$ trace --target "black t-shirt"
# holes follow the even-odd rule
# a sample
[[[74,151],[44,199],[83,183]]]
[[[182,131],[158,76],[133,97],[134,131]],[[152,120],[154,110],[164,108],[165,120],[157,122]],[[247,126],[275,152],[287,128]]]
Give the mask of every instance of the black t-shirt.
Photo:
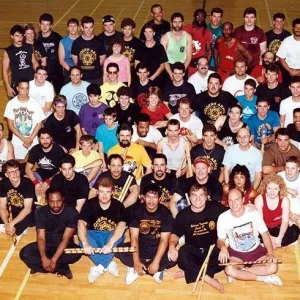
[[[291,33],[285,30],[279,34],[277,34],[272,30],[269,31],[265,33],[267,38],[267,44],[268,50],[276,54],[280,46],[282,41],[287,37],[291,35]]]
[[[208,194],[208,199],[209,201],[220,202],[222,197],[222,184],[216,179],[211,176],[209,176],[208,181],[203,185],[206,187]],[[193,185],[198,183],[195,176],[192,177],[183,179],[180,186],[175,190],[175,193],[179,194],[182,198],[185,198],[185,193],[189,193],[190,189]]]
[[[13,219],[23,210],[24,206],[24,200],[29,198],[33,199],[32,204],[36,201],[35,189],[33,184],[30,179],[25,177],[21,177],[20,183],[18,187],[14,187],[8,178],[4,178],[0,183],[0,198],[6,198],[7,202],[7,205],[10,205]],[[26,216],[23,220],[16,225],[17,235],[21,234],[27,227],[33,226],[34,220],[34,215],[33,204],[32,206],[32,210],[30,214]]]
[[[193,85],[191,83],[184,81],[182,85],[178,86],[176,86],[172,83],[167,85],[164,87],[162,95],[163,101],[168,102],[168,105],[172,113],[173,114],[174,114],[178,113],[179,101],[181,98],[186,97],[193,101],[193,100],[196,95],[195,89]]]
[[[126,212],[124,207],[122,203],[117,200],[112,198],[110,206],[105,210],[102,209],[100,205],[97,196],[87,201],[84,205],[80,215],[79,219],[85,221],[87,224],[87,229],[90,230],[111,231],[115,229],[119,222],[126,222]]]
[[[140,188],[140,195],[144,195],[145,188],[152,183],[156,184],[160,187],[162,194],[160,198],[160,202],[169,202],[173,194],[177,187],[178,187],[179,183],[176,177],[171,175],[167,173],[165,178],[162,180],[158,180],[154,178],[153,173],[151,173],[144,176],[141,181]]]
[[[139,80],[138,80],[132,84],[132,96],[136,101],[137,104],[141,107],[147,105],[147,97],[146,95],[150,87],[151,87],[154,85],[152,80],[149,80],[147,84],[143,86],[144,85],[141,85]]]
[[[139,53],[141,52],[141,48],[143,45],[142,41],[135,37],[134,37],[129,41],[125,41],[124,39],[125,48],[123,52],[124,55],[129,59],[131,67],[134,67],[134,64],[137,53]]]
[[[112,53],[113,52],[109,52],[109,47],[114,40],[119,39],[123,39],[123,33],[118,31],[114,31],[116,32],[112,35],[108,36],[103,32],[98,35],[98,38],[103,42],[106,52],[107,56],[111,55]]]
[[[136,58],[138,61],[142,62],[147,66],[149,67],[149,77],[150,77],[155,73],[162,63],[168,62],[168,58],[165,51],[164,47],[158,42],[156,42],[153,47],[149,48],[144,44],[142,45],[140,53],[137,53]]]
[[[227,210],[225,207],[218,203],[210,202],[206,202],[204,210],[198,213],[196,213],[191,210],[191,206],[187,207],[178,213],[175,220],[173,228],[173,233],[179,237],[185,235],[185,241],[186,245],[192,245],[197,248],[209,248],[209,246],[216,243],[217,239],[217,221],[220,214]]]
[[[299,142],[300,142],[300,131],[297,131],[295,125],[296,124],[289,124],[287,127],[288,133],[289,131],[290,137],[291,139],[296,141]]]
[[[119,103],[117,103],[115,107],[117,114],[117,120],[119,124],[126,122],[130,123],[133,126],[140,112],[140,108],[136,105],[132,103],[130,103],[128,108],[125,110],[122,109]]]
[[[36,210],[35,214],[36,222],[36,229],[45,229],[46,246],[58,246],[61,242],[66,228],[76,229],[78,221],[79,215],[76,209],[69,207],[65,206],[62,211],[58,214],[53,214],[48,206],[43,206]]]
[[[239,143],[238,142],[237,139],[237,132],[233,132],[230,127],[229,122],[229,116],[227,116],[221,128],[217,133],[217,137],[228,146]],[[247,124],[243,122],[243,124],[241,128],[243,128],[247,127]]]
[[[33,45],[34,49],[34,52],[37,59],[39,63],[41,62],[41,58],[47,57],[47,53],[44,47],[44,46],[41,41],[37,40],[35,40]]]
[[[58,144],[66,148],[68,151],[76,146],[76,132],[74,128],[76,125],[80,123],[79,119],[75,112],[74,112],[70,110],[66,110],[65,113],[65,117],[61,120],[56,119],[54,115],[54,113],[49,116],[46,121],[44,125],[44,127],[49,129],[51,132],[53,137],[53,141]]]
[[[59,43],[62,38],[62,36],[56,32],[52,31],[50,35],[47,37],[43,37],[41,32],[39,32],[37,41],[38,40],[42,43],[47,54],[47,66],[50,72],[51,71],[56,71],[59,69],[63,70],[62,69],[59,63],[58,51]]]
[[[80,199],[86,199],[88,198],[89,188],[89,184],[87,178],[82,174],[76,173],[75,171],[75,176],[72,180],[68,180],[60,173],[54,176],[50,184],[50,187],[59,189],[63,195],[65,204],[67,205],[75,208],[77,204],[77,200]]]
[[[161,36],[170,31],[170,24],[168,21],[164,20],[163,19],[161,24],[156,24],[155,25],[154,20],[151,20],[148,22],[147,23],[154,24],[155,27],[154,32],[155,30],[155,35],[154,37],[155,41],[160,42]],[[141,28],[140,37],[139,35],[140,40],[145,41],[145,34],[144,36],[145,26],[146,24]]]
[[[32,45],[26,44],[24,44],[20,47],[16,47],[13,45],[11,45],[5,49],[9,58],[10,64],[9,62],[9,66],[11,70],[11,83],[13,84],[17,84],[20,79],[25,79],[29,81],[33,79],[34,77],[34,71],[32,62],[32,58],[33,52],[34,50]]]
[[[112,198],[117,199],[119,199],[120,195],[128,177],[131,176],[130,173],[126,172],[127,171],[122,171],[120,178],[117,179],[113,178],[110,171],[106,171],[106,172],[100,174],[96,180],[94,185],[93,188],[97,189],[97,184],[98,180],[104,177],[110,178],[113,181],[114,185],[112,196]],[[130,187],[137,184],[135,178],[134,178],[131,183]],[[130,192],[128,188],[128,192],[126,196],[125,195],[125,199]]]
[[[51,150],[48,152],[44,152],[42,146],[39,144],[35,145],[29,152],[28,162],[34,165],[36,162],[39,168],[35,171],[42,177],[43,181],[53,176],[59,171],[59,167],[61,159],[64,155],[64,152],[60,146],[54,143]]]
[[[268,84],[266,83],[264,84],[260,84],[257,88],[255,94],[258,98],[262,97],[269,100],[270,102],[270,110],[277,111],[275,112],[279,113],[280,105],[281,101],[291,96],[291,92],[284,84],[280,83],[274,88],[272,89],[268,88]]]
[[[160,204],[155,212],[149,212],[146,207],[145,202],[136,206],[133,211],[130,217],[129,227],[139,229],[139,246],[140,256],[143,258],[153,258],[156,254],[161,237],[161,233],[166,232],[172,232],[174,219],[173,219],[170,211],[164,206]]]
[[[212,171],[211,171],[210,175],[216,179],[218,179],[220,175],[221,167],[223,167],[223,160],[225,152],[224,148],[216,143],[214,149],[209,150],[205,149],[203,144],[198,144],[191,149],[191,162],[193,163],[196,158],[199,157],[204,157],[209,160],[211,168]]]
[[[90,40],[84,40],[81,35],[74,41],[72,45],[71,54],[77,56],[78,61],[77,66],[82,70],[83,76],[82,80],[88,80],[100,78],[102,77],[102,69],[100,63],[99,56],[106,55],[106,51],[102,40],[95,36]]]
[[[205,91],[196,95],[192,104],[193,111],[199,111],[200,115],[199,117],[205,126],[207,123],[214,124],[218,117],[222,115],[227,115],[229,108],[233,106],[238,104],[238,100],[227,91],[220,91],[220,94],[216,97],[211,97],[208,93],[208,91]]]

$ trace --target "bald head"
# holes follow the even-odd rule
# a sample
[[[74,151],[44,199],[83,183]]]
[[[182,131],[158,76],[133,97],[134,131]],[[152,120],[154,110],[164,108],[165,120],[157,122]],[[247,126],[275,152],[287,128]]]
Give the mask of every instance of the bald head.
[[[232,213],[237,216],[241,216],[244,212],[243,200],[243,196],[242,192],[238,189],[236,188],[234,188],[230,190],[228,194],[228,204],[230,208]]]

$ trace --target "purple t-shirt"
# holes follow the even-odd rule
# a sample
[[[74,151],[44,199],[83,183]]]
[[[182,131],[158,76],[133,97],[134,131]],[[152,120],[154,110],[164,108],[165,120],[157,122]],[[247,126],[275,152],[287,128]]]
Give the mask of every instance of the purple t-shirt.
[[[108,107],[106,105],[102,103],[101,105],[97,107],[93,107],[88,104],[90,103],[85,103],[80,109],[79,114],[80,124],[82,128],[84,128],[89,135],[95,136],[96,131],[98,127],[104,123],[103,114],[104,110]]]

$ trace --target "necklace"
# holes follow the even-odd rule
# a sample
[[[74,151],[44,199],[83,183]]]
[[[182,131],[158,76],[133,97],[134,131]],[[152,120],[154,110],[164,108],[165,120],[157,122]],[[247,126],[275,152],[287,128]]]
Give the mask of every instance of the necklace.
[[[209,153],[207,153],[205,148],[203,145],[203,149],[205,153],[206,157],[210,157],[210,156],[214,150],[215,149],[215,145]]]
[[[167,143],[166,143],[168,147],[169,147],[171,151],[176,151],[179,146],[179,140],[175,143],[177,144],[173,144],[172,146],[169,142],[168,140]],[[174,145],[175,145],[175,149],[174,146]]]

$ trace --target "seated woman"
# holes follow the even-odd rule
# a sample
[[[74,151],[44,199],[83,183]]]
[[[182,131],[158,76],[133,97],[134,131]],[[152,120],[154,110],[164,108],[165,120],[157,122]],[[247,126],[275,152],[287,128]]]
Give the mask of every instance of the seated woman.
[[[0,123],[0,180],[4,178],[5,177],[3,173],[2,175],[2,167],[8,160],[13,159],[15,158],[14,154],[14,150],[13,146],[11,142],[4,138],[4,124],[2,123]]]
[[[262,183],[262,194],[258,195],[255,201],[255,206],[262,216],[267,226],[270,233],[273,245],[273,248],[277,248],[286,246],[293,243],[297,242],[299,234],[299,228],[295,224],[289,227],[289,218],[290,210],[288,198],[286,196],[287,189],[285,184],[283,180],[279,175],[275,174],[270,174],[265,177]]]
[[[242,117],[242,110],[241,106],[237,105],[230,107],[230,111],[229,116],[223,115],[222,115],[216,120],[215,125],[216,128],[218,132],[217,134],[217,138],[216,143],[224,147],[225,150],[231,145],[238,143],[237,140],[237,133],[240,128],[243,128],[247,126],[241,119]]]
[[[229,183],[223,185],[223,197],[222,201],[223,205],[224,205],[228,207],[228,201],[227,197],[229,190],[235,188],[239,189],[243,193],[244,205],[246,205],[250,203],[253,204],[255,199],[256,198],[258,194],[256,190],[251,186],[250,174],[248,169],[245,165],[241,165],[237,164],[232,170],[229,176]]]
[[[146,113],[150,118],[150,125],[152,125],[157,128],[161,128],[166,127],[167,123],[168,122],[164,119],[169,119],[172,117],[172,113],[168,107],[162,100],[161,92],[160,88],[156,87],[150,87],[147,93],[147,105],[145,106],[141,109],[141,113]]]
[[[97,151],[93,150],[94,141],[92,136],[88,135],[83,135],[80,139],[80,144],[81,150],[72,153],[72,155],[75,159],[75,171],[79,172],[83,172],[83,173],[87,178],[89,183],[90,189],[94,185],[97,178],[101,171],[100,169],[103,164],[103,161],[100,154]]]

